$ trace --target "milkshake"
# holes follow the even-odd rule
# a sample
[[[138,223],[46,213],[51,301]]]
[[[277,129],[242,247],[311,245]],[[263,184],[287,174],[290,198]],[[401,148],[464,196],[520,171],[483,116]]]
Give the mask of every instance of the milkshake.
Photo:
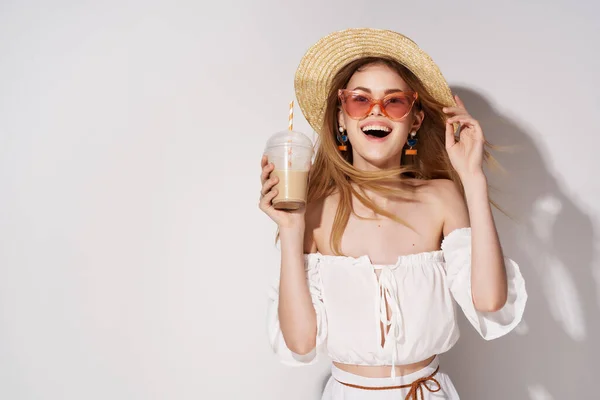
[[[277,176],[279,179],[279,183],[275,187],[279,192],[272,202],[276,209],[296,209],[305,204],[306,200],[308,177],[308,171],[280,170],[275,169],[275,170],[271,172],[271,177]]]
[[[276,176],[280,179],[275,187],[278,191],[277,196],[273,199],[272,204],[276,209],[289,210],[295,210],[300,208],[306,204],[307,197],[308,177],[313,151],[313,145],[311,140],[302,133],[288,130],[280,132],[272,136],[267,143],[265,151],[269,162],[273,163],[275,167],[271,173],[271,177]]]

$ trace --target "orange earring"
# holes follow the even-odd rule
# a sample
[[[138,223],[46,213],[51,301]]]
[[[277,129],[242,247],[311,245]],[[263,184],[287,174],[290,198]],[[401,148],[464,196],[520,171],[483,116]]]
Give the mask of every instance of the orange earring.
[[[418,139],[416,137],[416,131],[412,131],[410,135],[411,136],[407,141],[409,148],[405,150],[405,154],[408,155],[417,155],[417,149],[413,148],[418,143]]]
[[[346,136],[344,133],[344,128],[340,126],[339,129],[340,134],[337,135],[337,137],[338,141],[342,144],[338,145],[338,149],[341,151],[345,151],[347,150],[347,146],[346,144],[348,140],[347,134]]]

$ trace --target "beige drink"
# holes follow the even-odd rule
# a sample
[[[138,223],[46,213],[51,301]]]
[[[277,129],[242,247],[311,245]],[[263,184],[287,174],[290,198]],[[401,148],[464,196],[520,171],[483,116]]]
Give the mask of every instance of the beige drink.
[[[268,161],[274,165],[274,170],[270,173],[271,177],[278,176],[279,182],[275,187],[278,191],[277,195],[272,201],[274,208],[285,210],[296,210],[305,205],[307,198],[307,184],[313,151],[313,143],[307,136],[299,132],[289,130],[279,132],[271,136],[267,142],[264,153],[267,157]]]
[[[271,172],[271,177],[277,176],[279,178],[279,182],[275,187],[279,192],[272,202],[276,209],[281,209],[294,210],[299,208],[306,203],[308,171],[289,170],[276,169]]]

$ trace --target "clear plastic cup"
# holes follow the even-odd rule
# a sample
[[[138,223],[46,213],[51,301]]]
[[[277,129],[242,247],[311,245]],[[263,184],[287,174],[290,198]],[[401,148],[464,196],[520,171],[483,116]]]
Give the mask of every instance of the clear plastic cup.
[[[276,133],[267,141],[264,154],[268,156],[268,161],[274,163],[274,169],[271,173],[271,177],[276,176],[280,179],[275,188],[279,190],[277,196],[272,200],[273,206],[277,209],[290,210],[295,210],[300,208],[306,204],[307,196],[308,175],[313,153],[313,143],[307,136],[299,132],[286,130]]]

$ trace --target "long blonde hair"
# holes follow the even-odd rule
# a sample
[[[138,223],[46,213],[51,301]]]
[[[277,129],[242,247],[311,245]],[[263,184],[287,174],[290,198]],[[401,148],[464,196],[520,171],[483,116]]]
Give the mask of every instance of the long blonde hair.
[[[444,106],[427,93],[420,81],[412,72],[394,60],[383,58],[368,57],[353,61],[341,69],[333,79],[327,100],[323,126],[321,130],[314,162],[310,172],[307,198],[308,204],[321,200],[334,193],[339,193],[339,204],[335,215],[330,242],[334,254],[341,255],[341,241],[343,233],[348,223],[351,212],[356,215],[352,205],[352,196],[356,197],[360,202],[377,214],[385,216],[410,227],[405,221],[378,206],[363,193],[365,189],[387,196],[399,197],[410,201],[414,186],[407,184],[407,178],[426,179],[451,179],[464,195],[462,183],[450,162],[445,146],[445,127],[446,115],[441,111]],[[352,145],[347,143],[348,151],[339,151],[336,140],[338,129],[338,112],[340,108],[338,90],[346,87],[353,74],[372,64],[382,64],[397,72],[412,90],[418,92],[418,99],[413,108],[413,112],[423,111],[425,116],[418,133],[418,156],[402,156],[401,163],[397,168],[375,171],[363,171],[356,169],[352,164]],[[484,159],[491,157],[486,150]]]

